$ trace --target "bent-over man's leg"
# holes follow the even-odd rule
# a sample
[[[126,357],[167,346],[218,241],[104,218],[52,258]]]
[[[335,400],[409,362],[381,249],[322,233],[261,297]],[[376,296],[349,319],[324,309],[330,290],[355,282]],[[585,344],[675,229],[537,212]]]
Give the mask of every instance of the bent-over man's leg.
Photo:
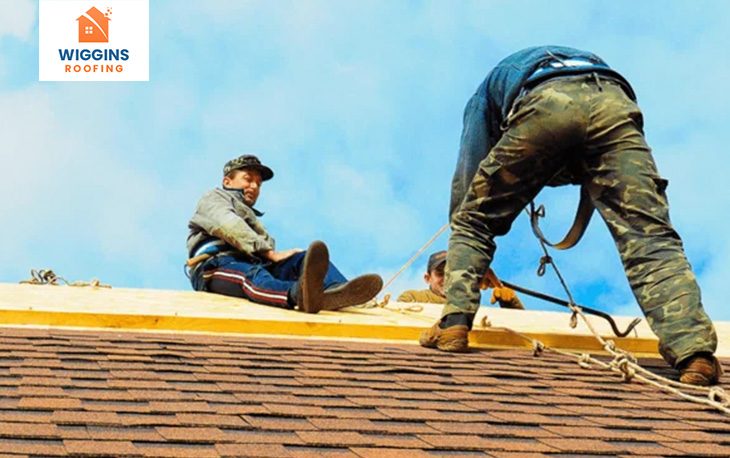
[[[481,163],[462,204],[452,216],[445,281],[446,303],[441,316],[460,313],[473,316],[478,310],[481,297],[479,283],[491,263],[496,247],[494,237],[507,233],[518,214],[566,163],[568,154],[574,145],[582,140],[587,117],[585,85],[556,81],[542,84],[516,103],[502,138]],[[479,113],[468,114],[465,123],[473,116],[479,119]]]
[[[588,133],[589,152],[594,154],[586,157],[585,163],[589,177],[589,191],[596,206],[609,228],[618,248],[630,286],[652,329],[659,338],[661,355],[674,366],[698,352],[714,352],[717,345],[717,337],[712,323],[702,307],[699,287],[684,253],[681,239],[671,224],[665,190],[667,182],[659,176],[654,160],[643,136],[641,114],[638,107],[613,83],[604,84],[604,94]]]

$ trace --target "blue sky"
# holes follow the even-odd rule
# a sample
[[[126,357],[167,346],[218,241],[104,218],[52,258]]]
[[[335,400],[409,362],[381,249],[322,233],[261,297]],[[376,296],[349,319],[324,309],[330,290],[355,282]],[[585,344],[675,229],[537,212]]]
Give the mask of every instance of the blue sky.
[[[632,82],[644,112],[646,133],[662,175],[669,179],[670,211],[702,287],[705,306],[714,319],[730,320],[725,288],[730,276],[730,235],[726,229],[730,197],[726,190],[729,148],[722,138],[730,126],[730,92],[724,87],[730,70],[730,12],[726,2],[606,1],[320,1],[150,1],[150,83],[38,83],[38,2],[22,0],[0,0],[0,160],[0,200],[2,255],[0,282],[16,282],[27,277],[31,268],[51,268],[72,281],[96,278],[118,287],[189,289],[183,270],[188,219],[201,193],[220,184],[222,164],[241,153],[255,153],[277,173],[263,188],[258,207],[266,213],[264,221],[282,249],[307,246],[313,238],[327,241],[333,261],[349,276],[374,270],[387,279],[446,223],[451,178],[456,160],[464,104],[490,69],[503,57],[527,45],[558,44],[593,50]],[[554,255],[580,303],[631,316],[641,314],[631,295],[612,241],[602,221],[596,217],[579,247]],[[524,217],[519,217],[509,235],[499,239],[495,268],[504,279],[560,296],[554,276],[535,277],[540,251]],[[537,198],[548,207],[547,233],[556,239],[570,226],[578,195],[577,188],[550,189]],[[389,289],[394,293],[423,284],[424,256]],[[543,303],[525,298],[528,308],[548,308]],[[446,234],[434,244],[433,250],[446,248]]]

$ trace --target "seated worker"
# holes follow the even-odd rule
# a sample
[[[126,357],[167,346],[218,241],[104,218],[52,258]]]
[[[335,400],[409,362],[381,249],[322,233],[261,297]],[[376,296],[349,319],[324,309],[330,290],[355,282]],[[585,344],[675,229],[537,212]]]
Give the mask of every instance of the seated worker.
[[[295,308],[308,313],[316,313],[321,310],[333,310],[352,305],[364,303],[376,296],[382,288],[382,279],[376,274],[367,274],[348,281],[329,260],[328,250],[324,242],[314,241],[306,252],[300,249],[276,251],[274,238],[268,233],[259,219],[263,214],[254,208],[263,182],[273,178],[273,171],[252,155],[243,155],[226,163],[223,170],[222,188],[216,188],[205,193],[198,202],[188,226],[190,230],[187,240],[191,282],[194,289],[245,298],[258,303],[289,309]]]
[[[446,304],[446,299],[444,289],[444,271],[446,263],[447,251],[442,251],[431,254],[427,264],[427,271],[424,277],[425,282],[429,285],[429,289],[423,290],[409,290],[402,293],[397,300],[399,302],[416,302],[425,303]],[[520,309],[523,310],[524,306],[513,290],[503,285],[492,272],[492,275],[486,278],[481,289],[493,288],[491,300],[491,304],[498,302],[502,308]]]

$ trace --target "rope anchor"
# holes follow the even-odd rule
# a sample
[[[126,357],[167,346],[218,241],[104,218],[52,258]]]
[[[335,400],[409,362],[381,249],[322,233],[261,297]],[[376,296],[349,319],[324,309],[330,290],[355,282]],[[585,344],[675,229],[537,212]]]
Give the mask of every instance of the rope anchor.
[[[56,275],[51,269],[41,269],[39,270],[31,269],[31,275],[29,279],[20,281],[19,284],[42,285],[46,285],[61,286],[61,281],[65,286],[80,287],[105,288],[111,288],[110,285],[101,284],[99,279],[95,278],[88,282],[78,281],[70,282],[64,278]]]

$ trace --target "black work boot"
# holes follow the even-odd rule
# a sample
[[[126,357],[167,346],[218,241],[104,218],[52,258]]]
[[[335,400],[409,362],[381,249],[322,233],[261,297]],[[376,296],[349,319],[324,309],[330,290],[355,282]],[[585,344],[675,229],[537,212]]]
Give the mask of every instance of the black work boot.
[[[383,284],[382,278],[376,274],[364,274],[344,283],[331,287],[324,292],[324,299],[322,306],[322,310],[337,310],[349,306],[363,304],[372,299],[381,291]]]
[[[297,303],[299,310],[308,313],[317,313],[322,309],[323,299],[323,283],[329,267],[329,254],[326,245],[320,241],[313,241],[307,249],[303,262],[302,272],[299,282],[297,294]]]

